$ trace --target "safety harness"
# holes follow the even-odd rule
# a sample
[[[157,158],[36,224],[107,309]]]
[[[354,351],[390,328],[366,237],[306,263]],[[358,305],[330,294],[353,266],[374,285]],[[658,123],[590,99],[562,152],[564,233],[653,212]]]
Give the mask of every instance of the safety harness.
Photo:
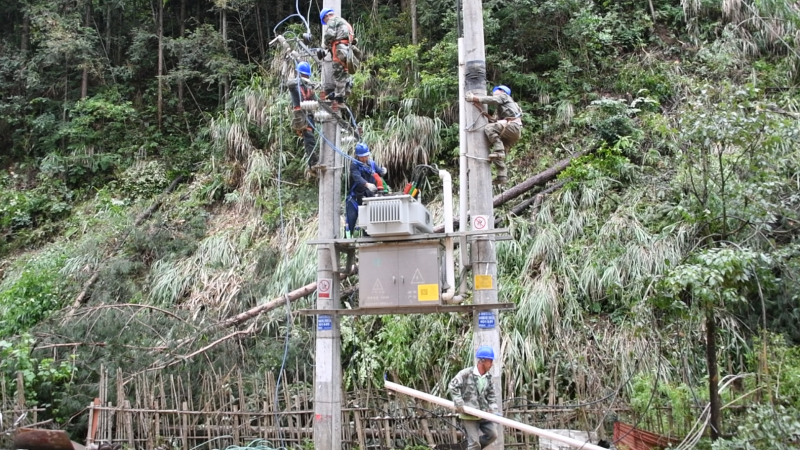
[[[331,43],[331,50],[332,60],[337,63],[341,65],[344,69],[345,73],[349,73],[347,64],[339,59],[337,53],[337,46],[341,44],[345,45],[349,45],[353,41],[354,37],[354,32],[352,26],[348,23],[347,23],[349,31],[348,38],[343,39],[335,40]]]

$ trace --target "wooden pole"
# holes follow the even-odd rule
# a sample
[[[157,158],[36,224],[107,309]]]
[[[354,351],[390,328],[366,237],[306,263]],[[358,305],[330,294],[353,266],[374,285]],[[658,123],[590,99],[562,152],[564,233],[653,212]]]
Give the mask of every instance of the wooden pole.
[[[597,445],[560,435],[551,431],[538,428],[473,408],[465,406],[464,409],[466,413],[501,425],[513,428],[528,434],[534,434],[552,440],[564,443],[573,447],[585,450],[605,450]],[[385,380],[384,385],[388,389],[452,409],[455,409],[453,402],[445,399],[410,388]]]

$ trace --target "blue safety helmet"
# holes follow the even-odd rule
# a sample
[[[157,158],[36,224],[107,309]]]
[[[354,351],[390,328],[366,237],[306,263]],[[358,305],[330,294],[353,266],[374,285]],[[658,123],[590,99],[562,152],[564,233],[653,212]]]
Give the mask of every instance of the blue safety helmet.
[[[309,77],[311,76],[311,67],[309,63],[305,61],[301,61],[303,62],[298,63],[296,67],[296,69],[298,73],[306,76]]]
[[[325,17],[329,14],[331,13],[335,13],[335,10],[331,8],[324,8],[320,13],[320,20],[322,24],[326,25]]]
[[[504,92],[508,95],[510,96],[511,94],[511,89],[504,85],[497,85],[499,86],[494,87],[492,91],[492,93],[497,92],[495,91],[500,90]]]
[[[482,346],[477,349],[476,354],[476,358],[479,359],[484,359],[493,360],[494,358],[494,353],[492,347],[488,346]]]
[[[371,154],[369,147],[366,144],[362,143],[358,143],[355,148],[355,153],[357,157],[361,157],[370,156]]]

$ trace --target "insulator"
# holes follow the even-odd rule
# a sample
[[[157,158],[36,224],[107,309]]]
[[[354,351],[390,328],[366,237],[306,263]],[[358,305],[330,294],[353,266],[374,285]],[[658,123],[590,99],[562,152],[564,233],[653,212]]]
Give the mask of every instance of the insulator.
[[[310,100],[306,101],[302,101],[300,104],[302,110],[307,111],[315,111],[319,109],[319,105],[317,101],[315,100]]]
[[[321,110],[319,110],[315,112],[314,117],[315,121],[320,122],[324,122],[332,119],[332,116],[327,111]]]

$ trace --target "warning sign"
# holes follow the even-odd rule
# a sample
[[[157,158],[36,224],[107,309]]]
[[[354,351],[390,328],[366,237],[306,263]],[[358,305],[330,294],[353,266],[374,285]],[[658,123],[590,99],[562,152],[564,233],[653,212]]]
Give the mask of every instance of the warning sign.
[[[318,298],[323,298],[327,299],[331,298],[332,279],[328,278],[322,278],[318,280],[317,290],[318,292]]]
[[[438,301],[439,299],[438,284],[421,284],[417,286],[418,301]]]
[[[411,281],[411,284],[423,284],[424,280],[421,273],[419,269],[416,269],[416,270],[413,277]]]
[[[474,288],[477,290],[489,290],[493,288],[493,280],[491,275],[475,275],[474,280]]]
[[[473,217],[472,222],[472,229],[475,231],[484,231],[488,230],[489,219],[489,215],[478,215]]]
[[[379,295],[381,295],[385,293],[384,289],[381,282],[380,283],[380,279],[376,279],[372,289],[372,294]]]

